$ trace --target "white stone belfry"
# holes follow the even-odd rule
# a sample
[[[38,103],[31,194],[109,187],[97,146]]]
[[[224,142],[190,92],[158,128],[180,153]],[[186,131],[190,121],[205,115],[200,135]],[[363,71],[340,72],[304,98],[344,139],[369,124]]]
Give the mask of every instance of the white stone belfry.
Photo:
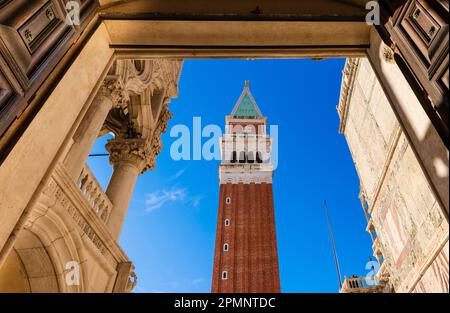
[[[230,183],[235,184],[242,183],[246,184],[253,183],[259,184],[264,183],[272,183],[274,167],[271,161],[271,148],[272,142],[270,137],[266,132],[266,124],[267,118],[263,116],[252,95],[249,88],[249,81],[246,81],[244,88],[237,102],[232,111],[231,115],[226,116],[226,131],[223,137],[221,137],[221,151],[222,161],[219,167],[219,178],[220,184],[225,184]]]

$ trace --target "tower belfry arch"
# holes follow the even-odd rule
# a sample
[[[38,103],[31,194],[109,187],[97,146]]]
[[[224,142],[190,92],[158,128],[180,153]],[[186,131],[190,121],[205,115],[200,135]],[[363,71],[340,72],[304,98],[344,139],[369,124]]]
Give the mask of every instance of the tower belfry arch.
[[[170,114],[168,104],[178,91],[178,82],[183,58],[306,58],[355,57],[368,59],[418,161],[432,192],[448,220],[448,173],[439,164],[448,164],[448,81],[448,2],[407,0],[379,1],[381,25],[371,26],[366,23],[367,9],[363,0],[339,1],[326,0],[308,1],[263,1],[153,0],[149,1],[81,0],[80,25],[68,25],[64,22],[67,11],[62,0],[49,1],[4,1],[0,6],[0,152],[0,218],[2,222],[0,234],[0,267],[7,259],[38,206],[46,202],[45,193],[73,206],[61,206],[57,214],[70,214],[89,239],[89,253],[103,255],[105,260],[101,266],[106,281],[103,287],[106,291],[128,291],[133,266],[116,242],[125,217],[132,186],[139,174],[155,167],[154,160],[163,147],[160,136],[166,129]],[[105,195],[84,163],[93,140],[110,130],[118,137],[109,146],[111,161],[117,173],[110,188],[128,195],[119,199]],[[75,193],[81,188],[82,196],[58,192],[58,186]],[[95,196],[95,201],[84,203],[83,195]],[[90,212],[71,210],[72,207],[82,208]],[[128,186],[120,185],[116,181],[128,181]],[[254,114],[250,107],[248,114]]]

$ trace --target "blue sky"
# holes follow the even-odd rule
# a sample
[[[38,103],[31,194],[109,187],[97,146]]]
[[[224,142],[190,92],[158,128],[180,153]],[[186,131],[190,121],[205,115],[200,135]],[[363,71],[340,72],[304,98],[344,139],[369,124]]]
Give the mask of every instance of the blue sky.
[[[183,124],[192,129],[193,117],[202,117],[202,125],[215,124],[224,129],[225,116],[230,113],[242,91],[245,80],[250,80],[250,89],[263,114],[271,125],[278,125],[278,164],[273,183],[278,249],[282,292],[338,292],[338,286],[323,201],[327,199],[342,275],[364,275],[368,272],[365,268],[371,254],[371,242],[369,234],[365,232],[366,222],[358,197],[359,181],[345,138],[338,133],[339,118],[335,107],[338,102],[342,70],[344,65],[344,59],[316,61],[306,60],[185,60],[181,77],[179,97],[171,101],[170,110],[175,115],[169,123],[169,130],[163,136],[164,149],[157,159],[156,170],[139,176],[120,241],[124,250],[136,266],[138,284],[134,292],[209,292],[211,287],[216,222],[218,206],[218,161],[171,160],[170,146],[177,138],[170,138],[170,128],[177,124]],[[89,158],[88,163],[102,185],[106,187],[112,171],[106,157]],[[102,154],[108,135],[97,140],[92,152]]]

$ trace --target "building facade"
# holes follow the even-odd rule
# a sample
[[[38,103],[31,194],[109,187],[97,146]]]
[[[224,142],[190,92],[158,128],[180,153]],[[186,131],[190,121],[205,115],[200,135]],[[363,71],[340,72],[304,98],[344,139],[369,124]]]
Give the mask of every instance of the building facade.
[[[160,134],[165,131],[170,114],[167,104],[176,94],[182,58],[294,58],[367,57],[377,77],[409,147],[414,155],[438,207],[443,207],[444,220],[448,221],[449,160],[448,91],[449,86],[448,55],[448,0],[379,0],[380,22],[377,26],[367,24],[366,0],[339,1],[203,0],[177,1],[157,0],[0,0],[0,290],[53,292],[130,291],[134,283],[133,265],[117,243],[135,181],[140,173],[154,168],[154,160],[162,147]],[[431,243],[431,227],[425,227],[426,233],[416,232],[421,245],[409,244],[421,262],[412,262],[408,253],[400,254],[401,266],[391,271],[405,271],[394,285],[396,291],[428,291],[417,282],[428,281],[437,259],[445,259]],[[115,138],[107,145],[114,174],[106,191],[102,190],[85,162],[94,140],[107,132],[115,133]],[[411,222],[411,217],[419,213],[409,208],[399,219],[412,233],[421,228]],[[76,267],[66,265],[80,264],[80,284],[68,284],[64,277]],[[432,209],[422,220],[439,230],[441,218]],[[369,156],[378,147],[367,145],[366,150]],[[395,236],[401,248],[407,237]],[[406,264],[414,264],[421,268],[411,272]],[[364,176],[363,180],[385,181],[377,176],[370,178]],[[364,190],[370,199],[369,183],[364,182]],[[378,199],[368,207],[376,211]],[[375,213],[372,217],[376,227],[384,224],[376,222]],[[380,122],[381,130],[387,126]]]
[[[420,165],[396,116],[390,107],[389,102],[368,60],[351,58],[347,60],[343,74],[341,96],[338,108],[340,123],[339,133],[343,133],[347,142],[359,176],[361,188],[360,197],[367,221],[367,229],[373,241],[373,252],[380,266],[377,275],[378,284],[387,288],[376,288],[371,290],[395,292],[449,292],[449,247],[448,242],[449,226],[444,203],[437,199]],[[360,284],[350,284],[351,278],[347,278],[343,288],[347,291],[359,288],[365,278],[355,280]],[[440,159],[436,159],[436,166],[441,171],[441,175],[445,176],[445,166]]]
[[[219,167],[219,177],[220,189],[212,288],[212,292],[239,293],[257,292],[259,293],[280,292],[280,284],[275,224],[273,192],[272,188],[274,168],[270,158],[271,150],[271,140],[266,131],[267,118],[262,115],[250,91],[247,80],[243,91],[232,112],[226,119],[226,133],[221,139],[221,149],[222,161]]]

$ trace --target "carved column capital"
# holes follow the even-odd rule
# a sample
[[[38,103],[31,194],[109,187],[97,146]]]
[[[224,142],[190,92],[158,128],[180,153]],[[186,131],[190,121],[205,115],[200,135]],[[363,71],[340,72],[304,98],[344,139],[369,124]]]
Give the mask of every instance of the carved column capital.
[[[164,104],[158,121],[151,138],[116,138],[109,141],[106,146],[107,151],[110,153],[110,163],[114,166],[121,163],[128,163],[138,168],[141,173],[155,168],[155,162],[156,156],[162,151],[162,146],[161,135],[167,131],[168,121],[172,118],[173,114],[169,110],[168,105]]]
[[[150,169],[154,169],[155,157],[150,144],[147,140],[143,139],[127,139],[117,138],[111,140],[107,143],[106,148],[110,155],[109,161],[114,167],[119,164],[126,163],[130,164],[138,169],[140,173],[142,173]]]
[[[128,95],[124,89],[121,81],[118,77],[114,76],[107,76],[104,80],[99,90],[98,94],[99,96],[108,98],[113,102],[112,107],[124,107],[128,104],[129,99]]]

